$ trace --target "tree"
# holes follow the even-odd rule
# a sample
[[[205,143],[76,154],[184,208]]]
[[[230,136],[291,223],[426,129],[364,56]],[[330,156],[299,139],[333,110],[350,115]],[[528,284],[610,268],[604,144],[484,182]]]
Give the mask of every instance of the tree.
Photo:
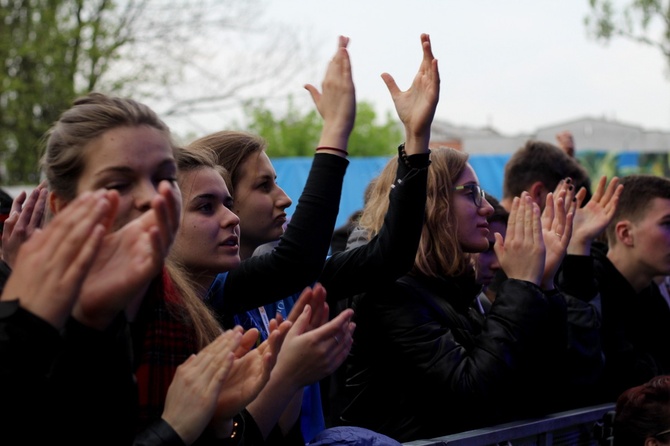
[[[657,48],[666,57],[666,62],[670,68],[670,0],[633,0],[619,9],[615,8],[612,0],[588,0],[591,8],[591,16],[587,16],[584,20],[587,28],[595,37],[606,42],[616,36],[622,37]]]
[[[276,114],[267,107],[264,101],[252,101],[247,103],[245,107],[245,113],[249,120],[246,126],[247,130],[263,137],[268,143],[267,154],[272,157],[312,156],[315,148],[318,143],[322,126],[322,121],[317,111],[313,110],[303,113],[295,106],[293,99],[289,97],[286,110],[282,116]],[[403,134],[397,121],[393,121],[389,113],[386,117],[386,122],[381,124],[376,123],[377,116],[372,105],[361,101],[357,106],[356,119],[349,143],[348,150],[351,156],[377,156],[394,155],[397,146],[403,139]]]
[[[264,94],[303,64],[295,33],[270,27],[261,21],[262,0],[49,0],[0,0],[0,59],[5,69],[0,71],[0,166],[5,166],[0,179],[2,184],[35,183],[38,179],[37,163],[42,150],[40,142],[46,130],[78,95],[95,90],[157,102],[155,108],[161,116],[195,113],[244,97]],[[243,31],[245,39],[238,38]]]

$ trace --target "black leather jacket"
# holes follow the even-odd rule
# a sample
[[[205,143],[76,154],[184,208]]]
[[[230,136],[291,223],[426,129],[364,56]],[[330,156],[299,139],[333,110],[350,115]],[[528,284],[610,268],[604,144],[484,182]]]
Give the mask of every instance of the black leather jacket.
[[[343,422],[372,429],[402,442],[434,437],[546,413],[554,408],[555,395],[561,392],[560,377],[565,370],[568,340],[566,299],[558,292],[544,293],[540,288],[528,282],[508,279],[504,281],[486,318],[473,306],[479,290],[472,277],[436,278],[405,276],[391,286],[360,296],[354,305],[357,327],[354,337],[354,345],[347,364],[347,389],[350,403],[342,415]]]

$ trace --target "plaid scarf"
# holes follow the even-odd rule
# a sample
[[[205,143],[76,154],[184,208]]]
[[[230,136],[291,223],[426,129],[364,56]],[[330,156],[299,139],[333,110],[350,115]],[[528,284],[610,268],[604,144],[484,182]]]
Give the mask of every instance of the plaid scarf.
[[[144,299],[136,320],[133,324],[133,337],[136,356],[135,370],[139,394],[139,408],[138,431],[142,431],[150,424],[161,417],[167,392],[177,368],[181,364],[191,355],[198,352],[197,341],[193,328],[180,319],[169,307],[180,304],[181,297],[175,288],[165,268],[161,275],[154,279]]]

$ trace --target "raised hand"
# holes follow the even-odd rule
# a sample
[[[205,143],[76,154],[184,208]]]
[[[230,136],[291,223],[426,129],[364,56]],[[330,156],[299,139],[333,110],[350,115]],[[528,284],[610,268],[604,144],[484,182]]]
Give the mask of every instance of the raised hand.
[[[345,360],[353,342],[353,332],[356,326],[351,320],[353,316],[353,309],[346,309],[330,321],[325,321],[318,327],[310,330],[309,326],[312,319],[311,309],[308,305],[288,333],[281,350],[273,375],[277,375],[282,383],[293,386],[296,390],[313,383],[333,373]]]
[[[508,221],[508,225],[505,240],[499,233],[495,234],[496,241],[494,247],[497,256],[503,270],[509,278],[528,281],[540,286],[544,272],[545,258],[545,248],[543,240],[539,206],[533,202],[528,192],[523,192],[521,197],[514,197]]]
[[[113,209],[110,198],[114,193],[99,191],[94,193],[84,193],[72,202],[67,211],[59,214],[43,230],[35,228],[32,235],[18,250],[13,271],[5,285],[1,300],[7,300],[18,298],[21,306],[59,329],[63,327],[79,295],[82,285],[98,255],[106,228],[104,222]]]
[[[266,436],[278,422],[283,429],[289,430],[298,419],[304,387],[318,381],[332,373],[344,362],[352,346],[355,324],[351,321],[354,310],[346,309],[329,322],[327,303],[321,315],[313,314],[311,305],[301,305],[301,312],[288,332],[282,346],[276,365],[266,386],[248,408],[262,433]],[[325,300],[326,290],[322,285],[316,284],[312,290],[305,290],[297,303],[305,303],[305,297],[310,297],[312,302],[319,304]],[[296,315],[293,310],[290,317]]]
[[[175,375],[167,393],[164,411],[162,417],[179,435],[186,445],[192,444],[202,433],[211,421],[217,406],[218,397],[224,385],[229,385],[226,380],[231,370],[235,356],[234,352],[238,349],[242,338],[241,330],[228,330],[207,346],[196,355],[193,355],[177,368]]]
[[[23,191],[13,200],[9,216],[4,223],[4,227],[2,235],[2,258],[9,266],[13,268],[18,250],[25,241],[32,235],[34,231],[42,226],[44,219],[45,212],[48,193],[45,182],[42,182],[28,195]]]
[[[583,188],[576,194],[576,210],[575,210],[573,235],[567,250],[569,254],[580,255],[589,255],[592,241],[599,235],[600,235],[610,222],[614,215],[619,198],[623,189],[623,185],[619,185],[619,177],[613,177],[606,188],[607,179],[606,176],[602,176],[597,185],[594,193],[590,200],[582,207],[581,205],[586,195],[587,190]]]
[[[405,127],[406,137],[405,149],[408,155],[428,150],[428,144],[430,137],[430,130],[439,98],[440,80],[437,61],[433,56],[431,42],[428,34],[422,34],[421,39],[423,54],[422,62],[410,88],[406,91],[401,91],[392,76],[383,72],[382,77],[390,92],[398,115]]]
[[[570,199],[571,205],[566,205],[566,197],[572,190],[567,182],[563,182],[563,187],[559,186],[556,193],[547,193],[546,202],[541,218],[543,238],[546,250],[545,265],[541,285],[544,290],[554,289],[554,278],[566,253],[567,248],[571,238],[573,225],[574,207],[574,202]]]
[[[236,352],[236,356],[227,383],[219,393],[215,418],[210,426],[214,428],[224,420],[230,419],[255,399],[270,378],[271,372],[276,362],[279,351],[286,335],[292,324],[288,320],[279,324],[273,319],[270,325],[270,337],[256,348],[252,349],[258,336],[258,330],[250,329],[243,335],[240,345]]]
[[[328,66],[322,85],[321,94],[316,87],[310,84],[305,85],[324,121],[319,147],[331,147],[346,151],[349,137],[354,125],[356,110],[355,88],[353,82],[350,59],[347,49],[349,38],[340,35],[337,51]],[[342,153],[332,151],[336,154]]]
[[[81,296],[74,309],[73,316],[82,323],[93,328],[105,329],[121,311],[128,310],[131,320],[152,279],[160,273],[179,224],[180,205],[170,186],[164,182],[159,185],[159,194],[152,200],[151,209],[116,231],[108,233],[104,238],[101,249],[82,288]],[[108,231],[114,219],[107,220]],[[118,205],[118,196],[116,196],[114,208]]]

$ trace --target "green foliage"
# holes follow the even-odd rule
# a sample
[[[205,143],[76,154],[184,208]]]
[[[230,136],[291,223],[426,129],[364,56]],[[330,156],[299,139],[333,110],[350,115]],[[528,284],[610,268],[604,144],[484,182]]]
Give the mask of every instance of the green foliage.
[[[263,101],[249,102],[244,106],[245,114],[249,119],[246,129],[265,138],[269,144],[267,152],[270,157],[312,156],[319,141],[322,125],[322,120],[318,113],[314,110],[303,113],[295,106],[293,99],[289,98],[287,108],[283,115],[277,114],[269,109]],[[387,114],[385,123],[379,124],[375,121],[377,117],[372,104],[362,102],[357,105],[357,114],[348,149],[351,156],[382,156],[394,154],[399,143],[403,141],[403,134],[397,122],[393,120],[391,115]]]
[[[102,0],[91,1],[79,0],[0,0],[0,24],[0,58],[5,68],[0,74],[0,163],[4,164],[7,170],[0,180],[4,184],[36,183],[39,179],[38,162],[42,150],[41,139],[49,127],[70,104],[77,95],[77,82],[86,90],[95,89],[101,71],[105,69],[104,61],[113,56],[116,46],[109,43],[114,37],[104,13],[113,8],[113,2]]]
[[[597,39],[607,42],[613,37],[618,36],[654,47],[660,51],[666,59],[666,63],[670,66],[670,0],[631,0],[617,10],[612,0],[588,0],[591,11],[591,16],[585,17],[584,21],[589,32]]]

